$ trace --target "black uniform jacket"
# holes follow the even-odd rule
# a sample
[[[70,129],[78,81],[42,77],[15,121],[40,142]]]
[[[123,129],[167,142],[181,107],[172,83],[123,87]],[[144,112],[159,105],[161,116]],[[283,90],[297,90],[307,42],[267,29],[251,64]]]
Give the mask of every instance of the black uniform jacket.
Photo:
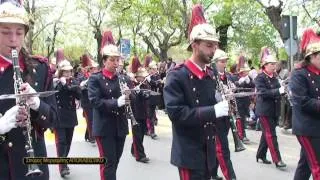
[[[297,135],[311,136],[320,137],[320,71],[315,68],[311,66],[306,67],[308,68],[301,68],[293,71],[291,77],[289,84],[289,97],[293,105],[292,124],[293,129],[293,133]]]
[[[179,167],[183,167],[193,169],[200,169],[204,170],[206,167],[206,162],[208,154],[205,148],[215,144],[214,143],[215,127],[214,123],[216,119],[214,108],[216,103],[215,96],[216,82],[212,70],[207,67],[207,72],[203,72],[188,59],[185,63],[178,66],[168,73],[164,90],[164,98],[169,117],[172,122],[173,133],[173,137],[171,157],[171,163]],[[215,150],[209,153],[210,156],[215,156]]]
[[[25,137],[22,132],[22,129],[18,127],[13,129],[7,133],[3,135],[0,141],[0,179],[10,179],[10,175],[14,179],[25,179],[25,174],[27,171],[27,166],[22,163],[23,157],[28,157],[25,148]],[[40,106],[38,111],[30,110],[32,126],[33,126],[32,135],[34,152],[36,157],[46,157],[47,155],[44,139],[44,133],[48,127],[52,127],[52,124],[57,120],[57,116],[55,96],[54,95],[44,98],[40,98]],[[52,83],[52,76],[46,59],[41,57],[35,57],[27,60],[31,64],[27,69],[21,56],[20,59],[19,57],[20,66],[23,70],[22,74],[24,81],[27,81],[37,92],[41,92],[49,90],[53,90]],[[14,88],[13,71],[12,64],[10,63],[0,56],[0,94],[14,94]],[[14,99],[0,100],[0,113],[3,114],[9,109],[15,105],[16,103]],[[49,173],[46,165],[41,165],[40,169],[45,172],[44,176],[39,177],[39,179],[48,179]]]
[[[247,97],[240,97],[236,98],[238,109],[238,110],[241,115],[249,117],[249,106],[251,102],[250,100],[250,96],[245,96]],[[250,81],[248,82],[250,83],[244,82],[240,84],[239,81],[240,77],[238,75],[237,78],[235,82],[235,85],[239,88],[248,88],[248,90],[244,89],[245,90],[239,90],[235,92],[248,92],[252,91],[251,88],[254,89],[255,86],[253,81],[249,76]]]
[[[275,75],[271,77],[264,72],[262,72],[256,77],[255,82],[256,89],[258,93],[262,93],[257,95],[256,104],[256,115],[259,116],[278,117],[280,114],[280,103],[281,98],[279,90],[280,86],[280,84],[278,80]]]
[[[77,110],[76,103],[76,99],[79,100],[81,96],[81,91],[79,87],[79,82],[74,79],[64,85],[60,82],[58,82],[55,88],[55,89],[59,91],[56,95],[56,99],[58,111],[58,121],[55,127],[60,128],[70,128],[74,127],[78,124],[77,115],[76,108]]]
[[[126,117],[125,110],[124,106],[119,108],[117,104],[117,100],[121,95],[120,87],[119,82],[119,78],[125,79],[124,75],[114,75],[110,73],[102,73],[107,71],[103,70],[103,71],[96,73],[92,74],[89,79],[88,84],[88,96],[91,103],[93,107],[93,136],[126,136],[128,133],[128,122]]]

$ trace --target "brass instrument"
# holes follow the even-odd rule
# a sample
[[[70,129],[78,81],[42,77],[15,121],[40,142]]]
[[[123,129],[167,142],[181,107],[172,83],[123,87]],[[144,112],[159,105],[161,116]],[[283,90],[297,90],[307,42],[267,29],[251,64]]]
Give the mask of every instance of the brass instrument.
[[[239,118],[240,118],[240,115],[239,115],[235,96],[229,96],[229,98],[228,99],[226,95],[228,94],[226,91],[225,86],[218,76],[218,74],[216,71],[216,76],[217,84],[218,88],[217,89],[220,94],[221,92],[221,96],[222,100],[227,100],[229,105],[229,112],[230,120],[229,118],[230,126],[234,140],[235,148],[235,152],[239,152],[244,150],[246,149],[239,137],[237,128],[234,122]],[[232,89],[232,87],[231,83],[227,78],[227,87],[228,89]]]
[[[16,104],[26,107],[28,115],[25,125],[21,127],[22,129],[25,140],[25,149],[27,153],[27,157],[30,158],[34,158],[34,150],[32,146],[32,141],[33,141],[31,133],[32,129],[32,127],[30,117],[30,108],[28,104],[26,103],[27,99],[26,97],[22,96],[16,98]],[[12,58],[13,62],[14,77],[14,86],[15,94],[21,94],[21,92],[20,88],[23,81],[21,76],[19,63],[18,56],[18,52],[14,47],[11,51]],[[38,168],[40,167],[36,164],[28,164],[27,166],[28,170],[25,176],[40,176],[44,173]]]
[[[135,118],[132,110],[131,104],[129,103],[130,104],[126,104],[125,107],[125,111],[127,119],[130,119],[132,124],[132,126],[134,126],[138,125],[138,123]],[[123,81],[122,82],[120,76],[119,78],[119,84],[122,96],[123,95],[125,95],[128,88],[127,83]]]

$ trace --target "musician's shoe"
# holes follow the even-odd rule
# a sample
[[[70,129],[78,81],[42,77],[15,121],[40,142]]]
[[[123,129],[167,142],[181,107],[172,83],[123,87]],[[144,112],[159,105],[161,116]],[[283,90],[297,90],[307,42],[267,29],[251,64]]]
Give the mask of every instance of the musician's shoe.
[[[158,140],[159,139],[157,135],[153,133],[153,134],[150,135],[153,140]]]
[[[263,164],[271,164],[271,161],[270,161],[264,157],[265,158],[262,158],[256,157],[256,162],[259,162],[259,158],[261,160]]]
[[[282,160],[276,163],[275,164],[277,168],[285,168],[287,166]]]
[[[146,157],[144,157],[140,158],[138,161],[137,159],[138,162],[147,163],[151,160],[150,159]]]
[[[63,168],[60,172],[60,176],[63,178],[67,175],[71,174],[70,173],[70,172],[67,168]]]
[[[245,136],[242,140],[243,143],[246,144],[250,144],[250,140],[246,137]]]
[[[210,180],[223,180],[223,178],[219,176],[215,176],[217,177],[214,177]]]

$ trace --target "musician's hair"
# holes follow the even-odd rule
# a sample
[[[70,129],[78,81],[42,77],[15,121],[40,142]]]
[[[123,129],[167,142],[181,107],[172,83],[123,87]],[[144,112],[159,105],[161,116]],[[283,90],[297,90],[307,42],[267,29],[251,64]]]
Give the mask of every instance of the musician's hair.
[[[312,54],[304,58],[304,59],[301,64],[301,67],[305,67],[311,64],[311,57],[312,55],[316,56],[316,55],[320,54],[320,52],[316,52]]]

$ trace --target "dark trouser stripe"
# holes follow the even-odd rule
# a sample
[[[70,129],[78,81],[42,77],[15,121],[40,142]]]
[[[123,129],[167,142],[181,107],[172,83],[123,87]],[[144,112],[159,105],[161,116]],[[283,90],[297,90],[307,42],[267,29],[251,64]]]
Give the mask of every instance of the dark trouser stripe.
[[[244,137],[244,134],[242,126],[242,122],[240,118],[237,118],[236,121],[237,131],[240,139],[241,141]]]
[[[264,129],[264,133],[268,146],[269,149],[273,160],[273,162],[278,163],[280,161],[276,151],[274,143],[273,144],[274,140],[273,139],[274,137],[271,132],[271,129],[270,124],[267,117],[263,116],[260,117],[261,125],[262,125]]]
[[[320,180],[320,165],[318,160],[317,160],[315,152],[313,147],[309,138],[305,136],[297,136],[298,139],[303,149],[304,148],[305,150],[307,159],[308,159],[310,169],[314,180]]]
[[[216,150],[217,156],[222,172],[226,179],[226,180],[230,180],[229,174],[230,174],[229,170],[226,164],[224,157],[224,155],[221,142],[219,137],[217,135],[216,137]]]
[[[90,123],[88,112],[87,112],[83,110],[83,115],[85,119],[87,124],[87,128],[88,134],[89,139],[92,139],[92,135],[91,122]]]
[[[103,148],[101,137],[96,137],[97,147],[98,145],[99,154],[101,158],[105,157],[105,154]],[[105,177],[105,164],[100,164],[100,176],[101,180],[106,180]]]

